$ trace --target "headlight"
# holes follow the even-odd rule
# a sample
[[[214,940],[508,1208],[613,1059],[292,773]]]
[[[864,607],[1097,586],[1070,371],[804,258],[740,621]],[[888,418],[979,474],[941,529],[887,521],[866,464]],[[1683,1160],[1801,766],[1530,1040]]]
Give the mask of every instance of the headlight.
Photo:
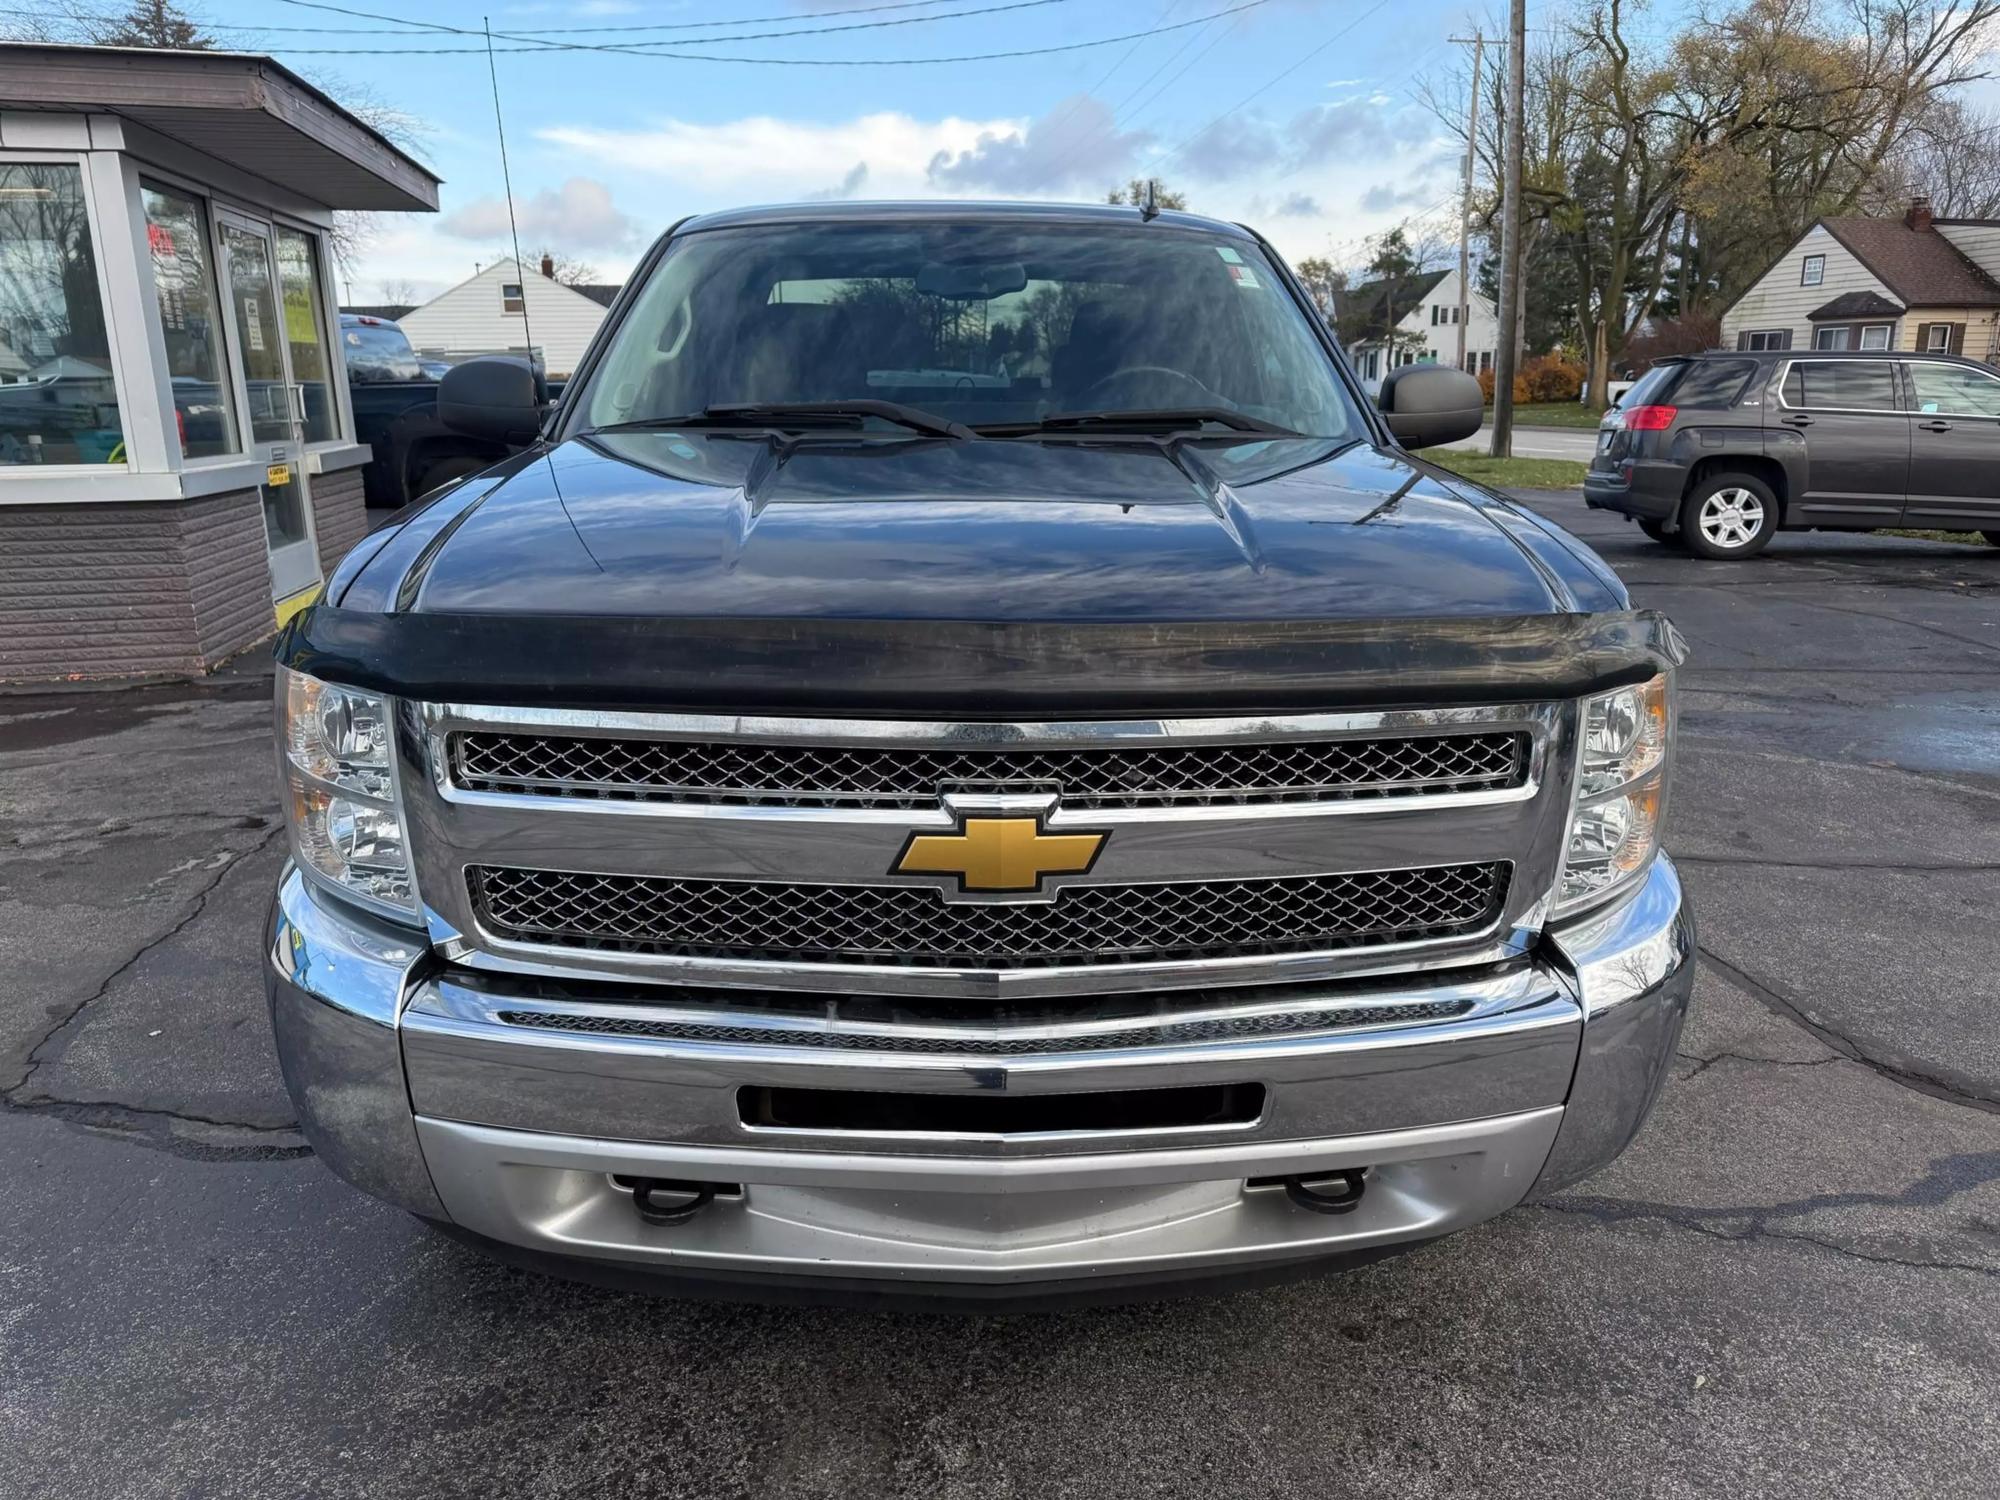
[[[1639,878],[1657,851],[1672,736],[1671,682],[1664,673],[1646,683],[1594,696],[1584,701],[1577,773],[1555,910],[1558,917],[1600,901]]]
[[[329,683],[280,667],[277,682],[278,736],[286,781],[286,805],[295,859],[310,877],[343,896],[404,920],[420,914],[402,817],[393,746],[391,704],[383,696]]]

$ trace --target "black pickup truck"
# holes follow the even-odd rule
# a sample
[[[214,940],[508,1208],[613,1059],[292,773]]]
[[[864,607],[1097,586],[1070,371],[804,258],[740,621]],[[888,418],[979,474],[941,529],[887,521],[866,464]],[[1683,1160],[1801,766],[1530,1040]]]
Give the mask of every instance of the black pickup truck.
[[[444,377],[439,413],[454,430],[522,452],[440,491],[358,546],[279,640],[278,737],[293,842],[267,934],[269,998],[286,1081],[319,1159],[359,1186],[499,1255],[629,1284],[1042,1300],[1378,1255],[1471,1225],[1601,1167],[1639,1130],[1672,1057],[1693,982],[1693,921],[1661,848],[1680,638],[1584,546],[1519,505],[1411,455],[1479,427],[1477,384],[1435,365],[1395,371],[1372,406],[1302,289],[1266,243],[1242,228],[1151,208],[847,203],[705,215],[659,241],[552,413],[523,361],[472,361]]]
[[[397,508],[443,484],[483,468],[507,456],[512,448],[448,427],[437,414],[438,382],[436,368],[419,358],[402,329],[394,321],[361,314],[342,313],[340,320],[357,440],[372,447],[374,456],[362,471],[366,500],[371,508]],[[561,393],[560,381],[551,387],[550,400]]]

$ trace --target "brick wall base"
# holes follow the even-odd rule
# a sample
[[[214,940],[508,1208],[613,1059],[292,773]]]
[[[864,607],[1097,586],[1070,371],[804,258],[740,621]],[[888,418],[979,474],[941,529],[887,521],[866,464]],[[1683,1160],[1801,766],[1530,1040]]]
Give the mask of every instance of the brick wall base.
[[[274,619],[260,495],[254,489],[176,502],[0,506],[0,680],[21,681],[205,672],[272,633]],[[338,504],[341,475],[327,481]]]
[[[344,555],[367,534],[369,524],[363,487],[362,469],[358,467],[311,478],[310,495],[319,558],[323,577],[330,577]]]

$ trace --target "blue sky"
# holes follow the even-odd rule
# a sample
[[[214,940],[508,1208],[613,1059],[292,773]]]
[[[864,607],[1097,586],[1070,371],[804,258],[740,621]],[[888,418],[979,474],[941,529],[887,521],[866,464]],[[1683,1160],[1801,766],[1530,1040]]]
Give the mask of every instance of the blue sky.
[[[1051,47],[1201,20],[1148,38],[1031,57],[921,66],[798,67],[587,51],[510,51],[497,56],[524,253],[546,243],[619,279],[658,231],[688,212],[814,196],[1096,198],[1134,174],[1156,173],[1189,193],[1195,209],[1256,224],[1291,258],[1328,253],[1353,261],[1363,237],[1416,213],[1447,218],[1456,195],[1456,147],[1414,97],[1418,81],[1451,65],[1446,39],[1488,12],[1463,0],[1268,0],[1206,22],[1246,0],[1040,0],[991,14],[961,15],[1005,0],[494,0],[488,14],[502,45],[671,43],[684,54],[831,59],[919,58]],[[486,56],[473,38],[422,27],[479,28],[482,9],[435,0],[341,0],[351,9],[395,16],[381,21],[273,0],[212,0],[199,9],[225,45],[268,51],[339,96],[357,89],[416,118],[427,162],[445,178],[439,215],[385,217],[343,292],[369,302],[398,280],[427,296],[463,278],[508,245]],[[744,35],[891,21],[912,23],[785,37]],[[584,31],[579,28],[679,26],[683,31]],[[341,28],[326,33],[280,32],[277,27]]]

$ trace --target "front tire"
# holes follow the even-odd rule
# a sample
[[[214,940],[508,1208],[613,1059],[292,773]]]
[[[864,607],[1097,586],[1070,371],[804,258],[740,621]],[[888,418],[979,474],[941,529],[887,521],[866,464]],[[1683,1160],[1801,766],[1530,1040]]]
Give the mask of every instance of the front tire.
[[[1989,529],[1981,532],[1984,540],[1990,545],[2000,549],[2000,530]]]
[[[1763,481],[1738,472],[1712,476],[1691,490],[1684,501],[1680,515],[1679,537],[1694,555],[1713,560],[1735,560],[1755,555],[1767,545],[1778,526],[1779,508],[1774,493]]]

